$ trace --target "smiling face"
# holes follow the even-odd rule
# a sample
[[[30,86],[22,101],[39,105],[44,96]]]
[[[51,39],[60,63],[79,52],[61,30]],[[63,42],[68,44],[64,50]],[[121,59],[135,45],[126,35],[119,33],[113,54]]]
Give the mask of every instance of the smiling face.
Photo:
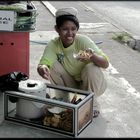
[[[75,24],[74,22],[68,20],[64,22],[61,27],[57,28],[58,27],[55,27],[57,32],[58,32],[59,35],[62,41],[64,47],[69,47],[74,41],[76,34],[78,30],[78,28]]]

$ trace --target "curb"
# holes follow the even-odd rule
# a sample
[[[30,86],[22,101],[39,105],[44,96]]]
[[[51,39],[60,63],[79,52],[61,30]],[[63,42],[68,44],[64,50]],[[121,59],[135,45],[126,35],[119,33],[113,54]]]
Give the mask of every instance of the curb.
[[[140,51],[140,37],[138,36],[132,36],[132,39],[129,41],[128,46],[135,50],[136,50]]]

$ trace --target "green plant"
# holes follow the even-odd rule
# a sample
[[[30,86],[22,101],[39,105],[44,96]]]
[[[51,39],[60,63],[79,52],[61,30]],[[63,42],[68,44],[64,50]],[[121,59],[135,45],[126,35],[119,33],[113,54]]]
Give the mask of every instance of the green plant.
[[[127,44],[132,37],[131,35],[125,32],[121,32],[123,33],[116,34],[111,38],[121,43],[125,43],[124,44],[126,43]]]

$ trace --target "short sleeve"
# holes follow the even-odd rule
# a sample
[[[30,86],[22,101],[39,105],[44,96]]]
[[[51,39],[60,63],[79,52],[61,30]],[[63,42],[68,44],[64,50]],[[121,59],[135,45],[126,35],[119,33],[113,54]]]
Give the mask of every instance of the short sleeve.
[[[40,61],[39,65],[40,64],[43,64],[49,66],[47,67],[52,67],[53,63],[57,60],[56,49],[57,46],[56,45],[53,41],[52,41],[48,42],[48,43],[41,58]]]

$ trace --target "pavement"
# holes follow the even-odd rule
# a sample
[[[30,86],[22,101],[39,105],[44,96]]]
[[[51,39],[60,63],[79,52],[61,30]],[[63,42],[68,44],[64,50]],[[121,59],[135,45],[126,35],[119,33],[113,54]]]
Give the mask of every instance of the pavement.
[[[121,32],[121,30],[109,23],[103,24],[95,23],[91,26],[95,27],[92,31],[89,27],[89,29],[85,29],[84,27],[79,30],[79,33],[83,33],[87,35],[93,39],[97,43],[101,41],[104,42],[98,45],[110,58],[110,63],[109,68],[103,71],[107,80],[108,86],[104,94],[98,98],[98,102],[100,106],[100,115],[96,118],[94,118],[92,123],[82,131],[78,137],[79,138],[128,138],[128,137],[132,138],[136,138],[140,137],[140,123],[139,119],[140,113],[140,95],[138,91],[130,85],[128,81],[112,66],[112,62],[117,60],[117,58],[122,57],[116,52],[121,51],[125,55],[127,55],[127,52],[134,54],[133,50],[125,45],[121,44],[117,42],[112,39],[112,35],[115,33]],[[15,123],[13,122],[5,121],[3,117],[3,94],[0,94],[0,138],[66,138],[66,136],[60,135],[54,132],[50,132],[46,130],[42,130],[38,128],[33,127]],[[57,36],[56,31],[36,31],[30,33],[30,79],[45,81],[38,74],[36,70],[37,65],[47,43],[51,38]]]

